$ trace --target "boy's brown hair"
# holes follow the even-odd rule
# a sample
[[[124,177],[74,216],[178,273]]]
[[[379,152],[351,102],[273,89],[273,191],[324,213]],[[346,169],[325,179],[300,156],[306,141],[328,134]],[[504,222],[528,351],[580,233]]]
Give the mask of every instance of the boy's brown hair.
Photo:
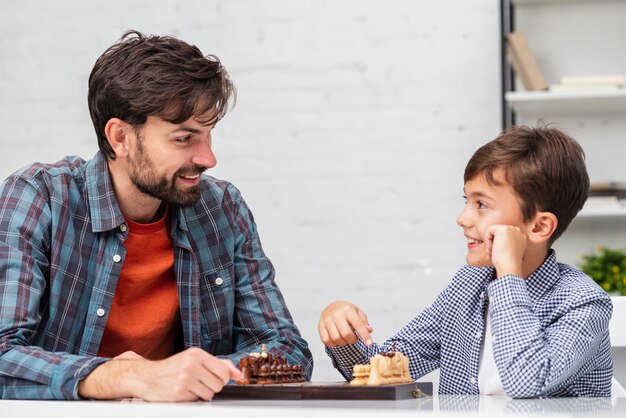
[[[586,168],[584,151],[580,145],[571,137],[558,129],[545,126],[534,127],[522,126],[514,126],[505,130],[493,140],[479,148],[470,159],[465,169],[464,178],[465,183],[482,173],[490,185],[499,185],[493,174],[498,169],[503,169],[506,180],[518,197],[524,222],[530,221],[539,210],[553,213],[558,218],[558,225],[549,241],[550,245],[563,233],[587,200],[589,189],[589,179]]]

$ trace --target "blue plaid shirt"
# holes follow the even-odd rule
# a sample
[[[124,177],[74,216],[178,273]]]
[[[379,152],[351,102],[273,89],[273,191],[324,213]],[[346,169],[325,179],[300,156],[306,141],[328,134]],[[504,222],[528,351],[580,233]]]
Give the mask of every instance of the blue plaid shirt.
[[[35,164],[20,170],[5,181],[0,190],[0,394],[2,398],[61,399],[78,398],[77,383],[106,359],[96,357],[125,255],[124,241],[128,233],[123,216],[117,204],[105,159],[99,152],[90,162],[71,156],[53,165]],[[275,355],[282,355],[291,363],[303,363],[308,378],[312,371],[312,356],[293,321],[274,279],[274,268],[263,252],[252,215],[236,188],[229,183],[202,175],[202,195],[196,206],[172,211],[171,233],[185,347],[199,346],[211,353],[235,361],[252,351],[259,351],[261,342]]]
[[[445,290],[436,298],[435,302],[385,343],[368,348],[359,340],[356,344],[326,349],[335,365],[346,379],[351,379],[352,365],[367,362],[369,358],[379,352],[392,350],[393,346],[409,358],[411,374],[415,380],[436,369],[440,369],[439,394],[479,394],[478,380],[479,360],[485,325],[485,311],[488,306],[492,329],[494,358],[506,393],[515,398],[558,396],[610,397],[613,366],[608,328],[612,312],[612,303],[607,294],[588,277],[578,270],[557,262],[555,252],[551,250],[548,258],[526,281],[519,277],[509,275],[496,279],[494,269],[465,266],[459,270]]]

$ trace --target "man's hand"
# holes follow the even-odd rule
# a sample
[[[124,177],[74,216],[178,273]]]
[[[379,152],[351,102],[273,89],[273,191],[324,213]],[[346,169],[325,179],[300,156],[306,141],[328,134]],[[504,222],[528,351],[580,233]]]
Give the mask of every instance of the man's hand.
[[[497,277],[501,277],[507,274],[515,275],[525,278],[523,274],[523,259],[526,246],[527,236],[517,227],[506,225],[493,225],[487,229],[487,236],[485,241],[487,256],[491,258],[492,265],[496,268]]]
[[[184,401],[209,400],[227,384],[231,379],[236,380],[241,379],[241,373],[230,360],[220,359],[199,348],[190,348],[182,352],[163,360],[153,361],[142,359],[137,359],[125,353],[112,360],[97,367],[83,380],[79,384],[79,394],[84,398],[107,399],[133,397],[149,401]]]
[[[115,357],[114,358],[114,359],[123,360],[133,360],[144,359],[144,357],[140,355],[133,351],[127,351],[122,353]]]
[[[318,325],[318,330],[322,341],[327,347],[332,347],[356,343],[358,337],[368,346],[372,345],[372,339],[371,334],[373,329],[369,324],[366,314],[359,308],[350,302],[344,301],[335,301],[327,306],[322,313]],[[358,335],[355,334],[355,330]]]

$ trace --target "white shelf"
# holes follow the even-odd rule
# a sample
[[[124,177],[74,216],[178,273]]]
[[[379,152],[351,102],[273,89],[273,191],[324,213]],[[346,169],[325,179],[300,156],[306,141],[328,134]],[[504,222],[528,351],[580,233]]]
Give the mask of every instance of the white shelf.
[[[525,116],[537,116],[541,117],[598,114],[612,114],[626,112],[626,89],[586,89],[567,91],[532,91],[506,92],[505,98],[515,112]]]
[[[626,217],[626,207],[622,206],[610,205],[605,206],[607,207],[600,206],[596,206],[585,208],[585,207],[580,211],[576,217],[576,219],[590,219],[605,218]]]
[[[538,5],[544,4],[565,3],[579,2],[586,1],[584,0],[512,0],[512,2],[515,6]]]

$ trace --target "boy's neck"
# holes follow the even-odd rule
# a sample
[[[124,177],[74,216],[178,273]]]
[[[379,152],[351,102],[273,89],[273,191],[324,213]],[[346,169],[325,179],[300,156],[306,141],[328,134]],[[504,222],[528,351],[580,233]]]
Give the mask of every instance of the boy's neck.
[[[549,248],[545,245],[532,246],[530,243],[526,250],[522,264],[523,278],[526,280],[544,263],[547,258],[549,253]]]

